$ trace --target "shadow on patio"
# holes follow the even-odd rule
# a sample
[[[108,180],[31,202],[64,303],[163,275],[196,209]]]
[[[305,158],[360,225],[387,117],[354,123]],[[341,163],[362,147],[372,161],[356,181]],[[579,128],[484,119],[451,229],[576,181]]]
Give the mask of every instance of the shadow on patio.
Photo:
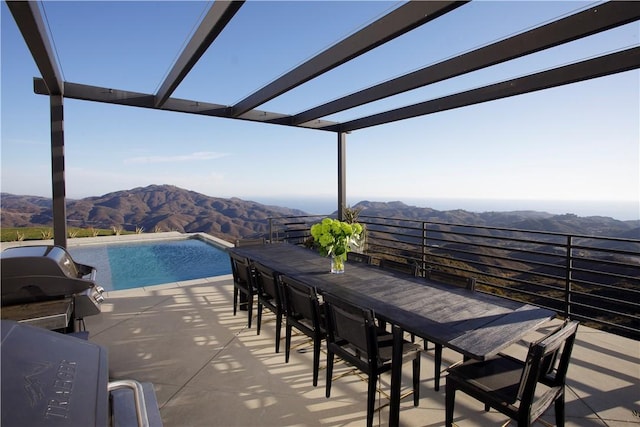
[[[366,383],[353,374],[334,381],[331,399],[325,398],[323,369],[317,388],[312,386],[312,359],[310,342],[302,335],[293,337],[291,361],[285,365],[283,344],[279,355],[274,352],[274,316],[265,310],[261,335],[257,336],[255,327],[247,330],[245,313],[232,314],[232,283],[230,275],[219,278],[108,293],[101,315],[85,319],[91,340],[108,348],[111,379],[130,378],[154,383],[165,426],[206,426],[293,425],[362,426],[366,418]],[[569,372],[566,409],[568,426],[626,426],[640,423],[640,406],[637,400],[640,395],[640,346],[638,342],[588,328],[580,327]],[[410,398],[401,404],[400,423],[404,426],[440,426],[444,424],[444,387],[438,392],[433,391],[433,355],[429,352],[423,355],[420,407],[414,408]],[[496,411],[484,412],[482,405],[461,393],[456,398],[455,422],[460,426],[500,425],[507,419]],[[387,425],[388,413],[384,408],[376,414],[374,423]],[[526,350],[522,342],[509,348],[509,352],[521,357]],[[404,366],[403,390],[410,385],[410,367]],[[459,355],[445,351],[444,361],[456,361]],[[382,375],[382,391],[389,389],[389,375]],[[336,365],[336,375],[350,369],[345,365]],[[544,421],[553,422],[553,413],[551,409],[544,417]],[[379,404],[387,400],[381,395]],[[324,355],[320,362],[324,369]]]

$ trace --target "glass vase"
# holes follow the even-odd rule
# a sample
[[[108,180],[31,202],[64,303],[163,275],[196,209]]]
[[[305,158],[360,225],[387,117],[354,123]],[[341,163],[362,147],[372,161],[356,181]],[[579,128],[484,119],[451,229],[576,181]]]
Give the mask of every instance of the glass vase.
[[[346,255],[335,255],[331,257],[331,273],[336,274],[340,274],[344,273],[344,267],[345,263]]]

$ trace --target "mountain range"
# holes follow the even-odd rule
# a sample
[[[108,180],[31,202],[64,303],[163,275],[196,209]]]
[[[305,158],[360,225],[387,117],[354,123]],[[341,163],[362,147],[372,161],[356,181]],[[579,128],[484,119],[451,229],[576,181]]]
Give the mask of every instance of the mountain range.
[[[217,198],[169,185],[151,185],[132,189],[114,192],[99,196],[67,201],[67,217],[69,226],[84,228],[105,228],[120,227],[126,230],[141,228],[148,231],[204,232],[229,241],[268,233],[268,217],[307,215],[304,211],[285,207],[266,205],[237,198]],[[581,217],[572,214],[558,215],[535,211],[491,212],[476,213],[463,210],[440,211],[429,208],[410,206],[400,201],[388,202],[361,201],[352,207],[361,209],[361,215],[413,219],[460,224],[556,232],[572,234],[640,239],[640,221],[622,221],[603,216]],[[52,204],[50,198],[2,193],[0,201],[1,227],[33,227],[52,226]]]

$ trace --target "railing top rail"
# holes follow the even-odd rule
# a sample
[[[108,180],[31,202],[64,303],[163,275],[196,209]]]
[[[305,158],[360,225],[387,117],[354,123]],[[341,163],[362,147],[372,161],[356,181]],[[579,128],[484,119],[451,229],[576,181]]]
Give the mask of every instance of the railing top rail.
[[[550,231],[532,230],[504,227],[480,225],[454,223],[434,221],[414,219],[398,217],[384,217],[360,214],[359,217],[361,218],[382,219],[386,221],[400,221],[456,227],[483,229],[489,230],[515,232],[543,235],[562,237],[569,237],[587,239],[597,239],[629,243],[636,243],[640,244],[640,239],[625,238],[604,236],[574,234]],[[329,217],[335,217],[335,215],[315,214],[302,215],[275,217],[270,217],[269,220],[282,220],[304,218]]]
[[[323,217],[321,218],[328,217],[335,217],[335,215],[314,214],[311,214],[307,215],[286,216],[274,217],[269,217],[270,220],[290,220],[304,218],[316,218]]]
[[[362,215],[361,213],[360,218],[372,218],[383,219],[389,221],[410,221],[422,223],[455,227],[474,228],[491,230],[515,232],[537,234],[564,237],[571,236],[571,237],[591,239],[601,239],[622,242],[640,243],[640,239],[623,238],[603,236],[590,235],[572,234],[560,232],[521,229],[504,227],[467,224],[451,223],[435,221],[412,219],[405,218],[385,217]]]

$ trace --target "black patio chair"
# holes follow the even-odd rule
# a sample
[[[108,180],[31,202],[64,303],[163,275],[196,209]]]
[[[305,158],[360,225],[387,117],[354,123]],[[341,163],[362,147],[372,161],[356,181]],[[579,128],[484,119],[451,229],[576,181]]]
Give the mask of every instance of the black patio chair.
[[[288,363],[290,354],[292,331],[294,327],[301,332],[309,337],[313,339],[313,385],[317,386],[318,378],[320,354],[322,340],[326,338],[326,331],[324,323],[324,318],[321,314],[320,304],[318,298],[315,288],[288,276],[282,274],[281,279],[286,317],[285,362]]]
[[[419,271],[417,265],[383,258],[380,261],[379,267],[384,270],[394,271],[411,275],[417,277]]]
[[[282,300],[282,294],[280,280],[280,274],[258,262],[254,262],[253,267],[255,271],[258,305],[257,312],[257,334],[260,335],[261,330],[263,309],[266,308],[275,314],[276,318],[276,327],[275,352],[278,353],[280,345],[282,320],[284,313],[284,308]]]
[[[348,252],[347,255],[347,261],[353,262],[357,262],[367,264],[371,264],[372,262],[372,256],[361,253],[355,252]]]
[[[456,390],[460,390],[485,404],[486,411],[490,407],[495,409],[516,421],[518,426],[529,426],[536,420],[554,403],[555,409],[556,426],[564,426],[565,380],[578,325],[578,321],[565,321],[561,326],[542,339],[531,344],[525,361],[502,354],[485,361],[470,360],[450,369],[446,381],[446,427],[452,426]]]
[[[469,290],[474,291],[476,282],[475,278],[459,275],[452,273],[444,271],[432,269],[431,268],[426,270],[425,276],[427,280],[434,281],[445,284],[462,288]]]
[[[393,335],[376,325],[374,312],[370,309],[355,305],[331,294],[324,294],[323,298],[327,325],[327,353],[326,398],[330,397],[332,382],[334,359],[335,355],[368,375],[367,420],[367,426],[372,426],[378,377],[381,373],[391,370]],[[418,406],[419,398],[420,366],[421,348],[417,345],[404,340],[403,345],[403,360],[413,359],[413,394],[414,406]]]
[[[265,238],[255,238],[251,239],[236,239],[235,242],[235,247],[249,246],[256,245],[261,245],[266,243],[266,242]]]
[[[254,272],[248,259],[232,252],[229,252],[231,263],[234,286],[233,305],[233,315],[236,315],[238,307],[245,307],[247,311],[248,321],[248,327],[251,328],[252,322],[252,310],[254,297],[257,293],[255,282]]]
[[[449,286],[453,286],[467,289],[471,292],[475,291],[475,279],[443,271],[431,269],[426,270],[426,279],[429,281],[435,281]],[[443,346],[437,343],[434,343],[435,347],[434,354],[434,390],[439,392],[440,386],[441,370]],[[425,350],[428,350],[428,340],[424,339],[424,346]]]

